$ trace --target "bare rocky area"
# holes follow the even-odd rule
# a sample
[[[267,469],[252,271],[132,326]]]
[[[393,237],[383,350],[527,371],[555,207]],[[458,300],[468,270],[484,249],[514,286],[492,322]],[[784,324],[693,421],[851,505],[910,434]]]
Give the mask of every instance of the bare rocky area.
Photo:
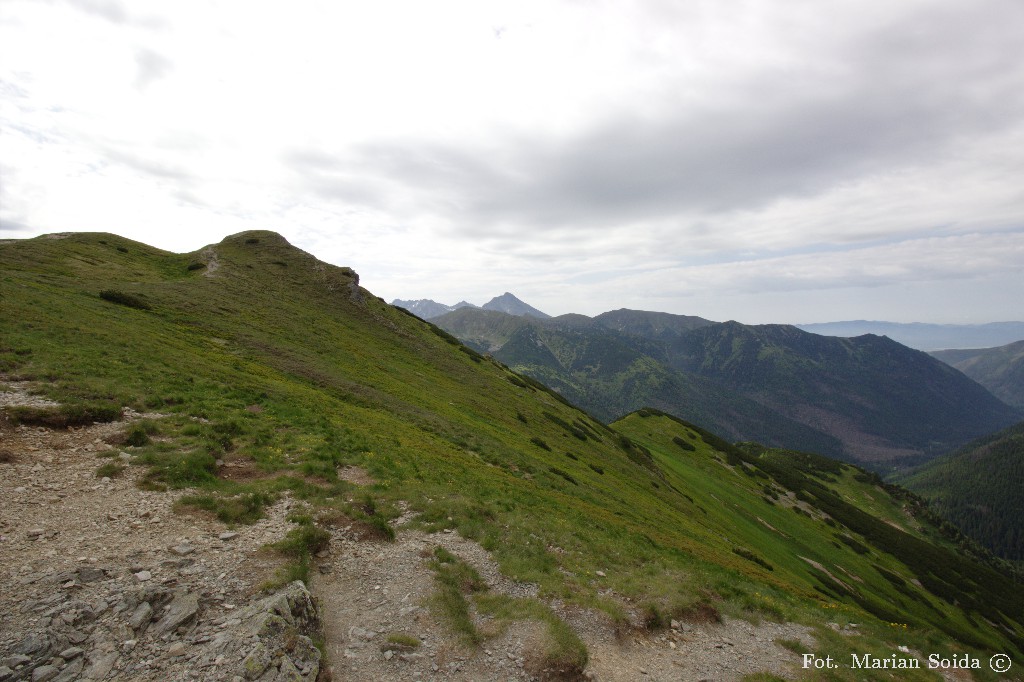
[[[232,530],[205,516],[176,513],[172,508],[181,493],[143,491],[136,486],[142,468],[128,466],[115,478],[98,478],[95,471],[105,462],[131,460],[131,454],[111,444],[136,415],[128,414],[125,421],[62,430],[4,425],[0,431],[0,585],[0,680],[151,680],[316,679],[320,657],[309,636],[320,631],[314,606],[307,590],[298,583],[268,597],[258,589],[272,574],[278,560],[260,548],[282,537],[291,525],[284,518],[292,504],[287,498],[271,509],[266,520]],[[0,405],[47,405],[21,385],[0,385]]]
[[[536,597],[536,586],[509,581],[482,547],[451,532],[429,534],[405,528],[410,514],[398,519],[395,542],[365,540],[353,526],[331,528],[331,547],[318,557],[310,592],[298,582],[269,595],[260,590],[281,561],[264,548],[292,528],[285,516],[299,504],[285,497],[257,524],[230,529],[209,516],[183,513],[173,508],[182,491],[160,492],[141,490],[137,484],[143,468],[128,465],[117,478],[97,478],[97,467],[109,461],[131,462],[131,448],[113,445],[130,422],[143,416],[127,412],[123,421],[61,430],[3,424],[0,429],[0,681],[143,680],[532,680],[546,676],[536,661],[545,626],[529,619],[500,626],[476,613],[476,626],[487,637],[481,645],[467,645],[428,608],[435,580],[428,564],[435,548],[441,546],[475,568],[493,592],[514,597]],[[584,676],[593,680],[737,680],[754,671],[793,677],[800,662],[797,655],[777,645],[780,638],[814,643],[805,627],[767,623],[676,623],[667,631],[620,633],[599,614],[552,603],[551,607],[584,639],[591,657]],[[44,404],[25,384],[0,383],[0,405]],[[363,471],[342,472],[355,484],[372,483]]]

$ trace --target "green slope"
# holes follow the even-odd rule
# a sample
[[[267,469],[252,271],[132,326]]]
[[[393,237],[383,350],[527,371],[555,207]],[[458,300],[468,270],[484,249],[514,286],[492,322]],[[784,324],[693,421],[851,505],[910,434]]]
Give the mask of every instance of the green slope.
[[[847,464],[814,455],[749,446],[737,449],[685,422],[647,409],[616,423],[615,427],[652,451],[669,476],[666,481],[685,491],[702,514],[701,523],[713,530],[718,551],[736,551],[756,566],[771,567],[772,578],[794,585],[805,585],[835,602],[857,605],[885,621],[939,628],[951,636],[964,637],[980,615],[1019,633],[1024,596],[1013,582],[996,571],[965,558],[948,537],[926,520],[928,515],[912,513],[921,501],[898,489],[884,486],[877,477]],[[986,605],[989,589],[997,590],[1007,602]],[[972,605],[962,609],[951,605]]]
[[[959,527],[964,533],[978,541],[999,556],[1014,560],[1024,560],[1024,497],[1020,494],[1024,487],[1024,422],[978,440],[944,457],[936,459],[896,480],[928,499],[935,509]]]
[[[376,524],[399,513],[399,503],[419,513],[415,523],[426,529],[454,528],[491,550],[506,575],[540,584],[542,597],[598,609],[625,624],[633,613],[653,628],[668,618],[712,612],[753,619],[796,620],[815,627],[819,640],[834,656],[846,651],[890,652],[900,643],[925,651],[1005,651],[1021,659],[1024,612],[1018,587],[994,570],[957,553],[927,521],[907,515],[905,504],[861,471],[819,458],[735,448],[706,432],[656,412],[629,415],[609,428],[563,401],[559,395],[460,344],[442,330],[387,304],[359,286],[356,273],[319,262],[272,233],[250,231],[192,254],[170,254],[113,235],[83,234],[0,243],[0,380],[34,380],[45,394],[69,406],[56,415],[37,410],[8,410],[7,418],[27,421],[114,418],[122,406],[165,413],[151,425],[159,437],[136,449],[152,486],[194,487],[193,502],[239,519],[285,491],[327,510]],[[363,466],[377,482],[359,491],[336,474],[342,465]],[[227,480],[218,461],[247,465],[253,474],[245,481]],[[824,622],[859,623],[860,638],[840,638]],[[833,679],[855,679],[840,670]]]

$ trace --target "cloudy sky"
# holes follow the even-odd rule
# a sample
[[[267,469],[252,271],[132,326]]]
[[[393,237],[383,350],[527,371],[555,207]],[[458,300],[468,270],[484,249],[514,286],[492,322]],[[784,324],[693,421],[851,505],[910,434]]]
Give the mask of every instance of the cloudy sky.
[[[191,251],[246,229],[272,229],[323,260],[357,269],[365,286],[381,297],[482,303],[507,290],[550,314],[636,308],[758,323],[870,319],[961,323],[1024,319],[1024,4],[1018,0],[702,0],[677,1],[297,0],[276,3],[235,0],[0,0],[0,239],[63,231],[109,231],[176,252]]]

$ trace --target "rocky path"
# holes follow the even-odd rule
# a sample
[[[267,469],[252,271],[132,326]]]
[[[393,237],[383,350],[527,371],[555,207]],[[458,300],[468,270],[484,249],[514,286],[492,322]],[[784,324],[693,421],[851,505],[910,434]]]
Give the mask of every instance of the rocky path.
[[[257,524],[232,530],[207,517],[174,512],[173,505],[182,492],[147,492],[136,486],[142,467],[127,466],[117,478],[96,478],[97,467],[106,462],[131,460],[131,454],[114,445],[127,425],[124,421],[63,430],[1,425],[0,433],[0,682],[11,680],[216,680],[243,679],[244,663],[254,650],[273,651],[276,645],[258,632],[265,619],[258,587],[272,575],[277,560],[260,549],[283,536],[291,526],[285,519],[291,502],[285,499]],[[0,384],[0,404],[46,405],[19,384]],[[319,653],[305,651],[297,659],[315,678]],[[301,621],[302,615],[304,589],[289,596]],[[264,669],[278,671],[284,661],[271,655]],[[278,606],[295,624],[297,616]]]
[[[503,631],[476,614],[476,628],[489,637],[479,646],[466,645],[432,613],[428,603],[434,590],[433,574],[428,565],[436,547],[441,546],[475,568],[493,592],[514,597],[536,596],[536,585],[516,583],[503,576],[489,554],[478,545],[451,532],[431,534],[400,529],[394,542],[368,542],[355,539],[350,530],[335,529],[330,555],[323,558],[312,589],[321,603],[325,630],[325,649],[335,681],[378,680],[385,682],[443,680],[531,680],[545,677],[532,663],[537,657],[543,626],[537,622],[517,621]],[[814,644],[807,627],[731,620],[721,624],[674,623],[675,628],[652,634],[638,630],[625,637],[617,635],[611,623],[599,614],[578,609],[567,610],[554,603],[553,608],[584,640],[591,655],[585,678],[604,682],[640,680],[686,682],[701,680],[727,682],[740,680],[749,673],[767,672],[792,678],[796,675],[800,657],[777,644],[780,639],[800,640],[809,646]],[[410,636],[421,642],[412,650],[393,646],[391,640]]]

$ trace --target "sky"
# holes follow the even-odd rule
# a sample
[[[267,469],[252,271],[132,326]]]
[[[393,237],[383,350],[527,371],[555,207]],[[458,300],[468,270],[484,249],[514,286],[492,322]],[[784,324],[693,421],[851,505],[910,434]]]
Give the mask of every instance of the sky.
[[[252,2],[239,0],[0,0],[0,240],[71,231],[107,231],[175,252],[189,252],[247,229],[270,229],[323,260],[356,269],[364,286],[380,297],[482,304],[507,290],[551,315],[635,308],[754,323],[803,323],[853,319],[961,323],[1024,319],[1024,4],[1018,0],[587,0],[417,0]]]

